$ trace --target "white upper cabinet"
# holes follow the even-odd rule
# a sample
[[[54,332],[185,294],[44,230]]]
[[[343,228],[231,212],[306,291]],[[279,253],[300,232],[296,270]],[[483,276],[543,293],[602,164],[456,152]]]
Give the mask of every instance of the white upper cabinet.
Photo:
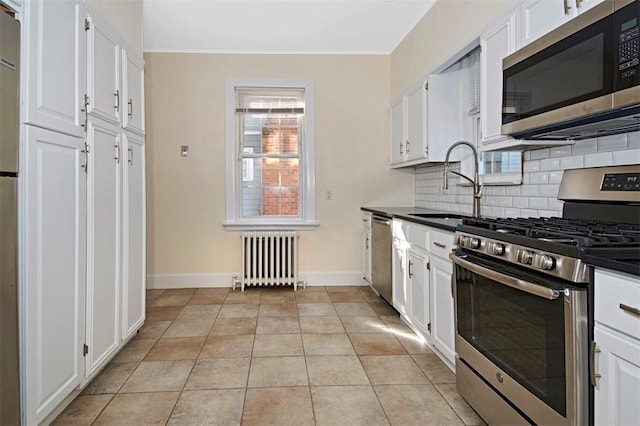
[[[423,163],[427,158],[427,135],[426,131],[427,121],[427,99],[426,82],[421,82],[403,95],[402,99],[391,106],[390,118],[391,124],[391,167],[402,167]]]
[[[427,95],[426,84],[422,82],[407,93],[406,101],[407,103],[407,128],[405,145],[406,161],[413,162],[427,159]]]
[[[440,73],[430,75],[428,87],[429,91],[428,102],[429,113],[427,130],[429,143],[428,150],[428,161],[433,162],[443,162],[449,147],[454,143],[462,139],[462,121],[463,101],[461,79],[461,72],[457,66],[453,66]]]
[[[114,124],[139,135],[144,135],[145,130],[144,119],[144,62],[130,50],[115,31],[102,19],[90,11],[87,15],[87,90],[88,114]]]
[[[84,116],[83,107],[85,88],[85,53],[84,8],[82,0],[61,0],[57,1],[36,0],[25,3],[24,20],[26,39],[26,57],[24,61],[26,84],[23,84],[25,104],[24,119],[25,123],[76,136],[84,136]]]
[[[404,97],[402,99],[391,106],[390,113],[390,137],[391,159],[391,167],[402,165],[404,161],[404,142],[405,104]]]
[[[514,13],[495,27],[484,33],[481,38],[480,72],[481,76],[481,131],[482,143],[485,145],[504,140],[508,137],[501,134],[502,117],[502,59],[517,50],[516,35],[518,14]]]
[[[87,88],[88,104],[87,109],[89,114],[115,124],[120,124],[121,111],[124,107],[120,79],[120,60],[121,56],[119,41],[107,25],[99,17],[88,14],[87,19]]]
[[[522,23],[520,36],[522,46],[526,45],[572,19],[580,13],[582,13],[605,0],[526,0],[521,7],[520,11]]]
[[[128,130],[143,135],[145,131],[144,86],[144,65],[142,61],[129,54],[126,49],[122,49],[122,80],[123,98],[126,104],[126,108],[123,112],[123,127]]]

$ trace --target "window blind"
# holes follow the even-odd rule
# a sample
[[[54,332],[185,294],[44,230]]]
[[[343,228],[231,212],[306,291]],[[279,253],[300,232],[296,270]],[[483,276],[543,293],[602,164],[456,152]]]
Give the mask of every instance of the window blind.
[[[477,47],[462,58],[462,69],[465,70],[465,77],[466,83],[464,86],[466,103],[467,103],[466,107],[469,117],[480,112],[480,47]]]
[[[263,88],[236,88],[236,106],[235,110],[236,114],[304,114],[304,108],[305,104],[304,99],[304,89],[275,89],[271,90]]]

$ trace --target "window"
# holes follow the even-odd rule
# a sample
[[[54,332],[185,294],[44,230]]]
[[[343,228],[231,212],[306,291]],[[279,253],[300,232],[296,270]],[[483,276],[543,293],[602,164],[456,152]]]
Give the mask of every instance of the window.
[[[293,229],[316,226],[314,213],[313,108],[314,100],[313,83],[308,80],[229,79],[226,88],[226,145],[227,173],[226,220],[225,224],[228,228]]]
[[[493,152],[479,152],[479,172],[480,180],[483,184],[494,185],[501,185],[520,184],[522,180],[522,153],[518,151],[495,151]],[[461,59],[461,64],[465,74],[463,83],[466,100],[466,114],[468,118],[469,140],[480,150],[482,141],[480,117],[481,113],[480,106],[480,48],[478,47]],[[461,168],[464,173],[470,176],[473,169],[472,156],[466,156],[462,161]]]

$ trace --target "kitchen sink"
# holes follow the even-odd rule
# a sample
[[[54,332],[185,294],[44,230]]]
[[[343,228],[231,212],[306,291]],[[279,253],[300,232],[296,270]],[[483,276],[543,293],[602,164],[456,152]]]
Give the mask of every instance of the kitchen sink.
[[[429,219],[435,219],[463,219],[471,217],[467,215],[463,215],[452,213],[409,213],[410,216],[414,216]]]

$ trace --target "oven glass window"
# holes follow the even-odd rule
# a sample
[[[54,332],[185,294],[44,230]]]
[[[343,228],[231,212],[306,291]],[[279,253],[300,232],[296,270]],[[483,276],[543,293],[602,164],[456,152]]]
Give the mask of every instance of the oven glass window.
[[[562,297],[551,301],[504,285],[456,265],[457,305],[457,330],[459,335],[487,358],[560,414],[566,415],[565,343],[564,318],[564,306]]]

